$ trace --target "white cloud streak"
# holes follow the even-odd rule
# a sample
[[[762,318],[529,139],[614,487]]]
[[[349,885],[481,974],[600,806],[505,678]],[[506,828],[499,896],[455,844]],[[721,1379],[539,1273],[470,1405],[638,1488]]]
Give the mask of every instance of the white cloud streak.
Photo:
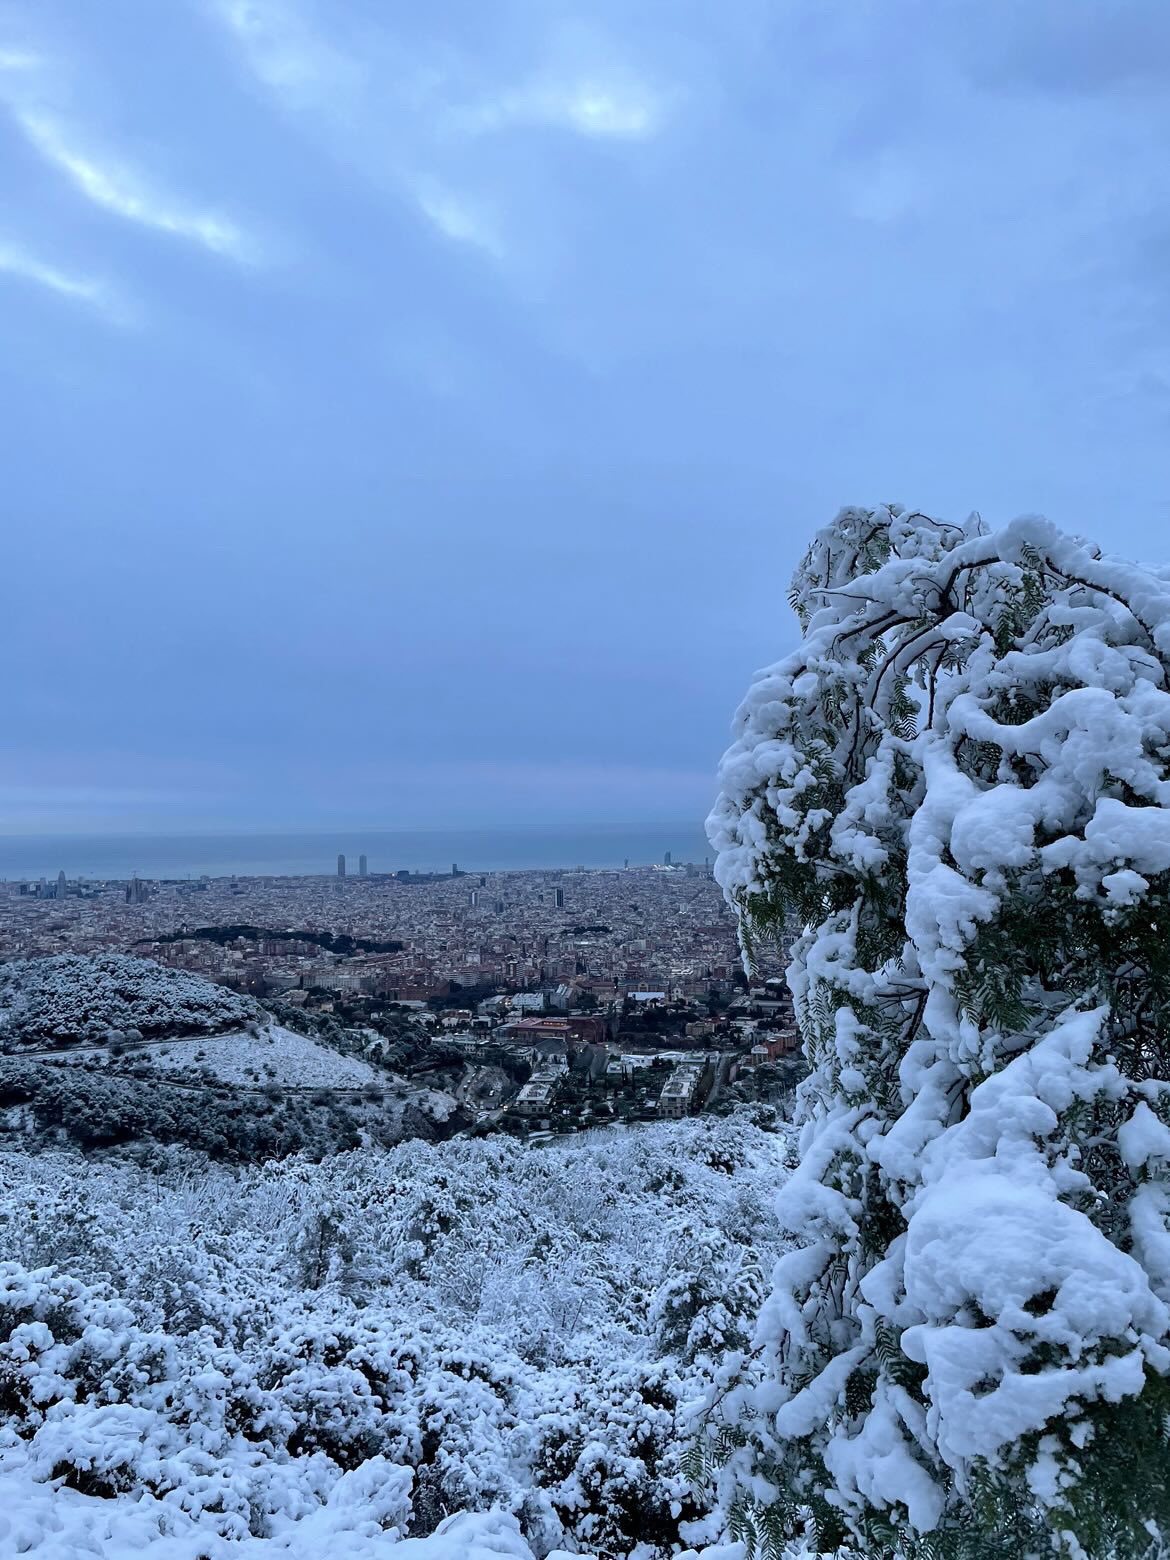
[[[93,204],[138,225],[195,243],[216,255],[245,265],[257,262],[258,250],[236,224],[217,214],[192,208],[170,195],[150,188],[141,178],[125,166],[101,160],[72,139],[55,118],[31,110],[16,109],[16,123],[41,156],[69,178],[76,188]]]
[[[429,185],[417,193],[419,208],[428,221],[447,239],[475,248],[496,259],[503,259],[504,247],[495,225],[483,210],[447,189]]]
[[[561,128],[591,139],[644,140],[657,135],[666,121],[666,100],[642,81],[624,72],[592,74],[574,79],[540,79],[517,91],[504,93],[460,115],[456,119],[473,132],[485,132],[516,126]]]
[[[128,324],[128,317],[103,283],[91,278],[64,271],[33,256],[21,246],[0,239],[0,273],[33,283],[66,299],[93,307],[114,323]]]

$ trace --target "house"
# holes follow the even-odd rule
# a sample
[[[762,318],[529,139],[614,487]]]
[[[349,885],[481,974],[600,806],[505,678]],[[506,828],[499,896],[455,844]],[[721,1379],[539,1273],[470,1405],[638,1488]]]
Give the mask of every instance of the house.
[[[659,1098],[659,1114],[666,1119],[677,1119],[689,1114],[695,1106],[702,1076],[702,1068],[691,1065],[677,1066],[664,1085]]]
[[[541,1071],[522,1087],[515,1102],[514,1108],[520,1115],[542,1117],[548,1115],[553,1107],[561,1080],[556,1073]]]

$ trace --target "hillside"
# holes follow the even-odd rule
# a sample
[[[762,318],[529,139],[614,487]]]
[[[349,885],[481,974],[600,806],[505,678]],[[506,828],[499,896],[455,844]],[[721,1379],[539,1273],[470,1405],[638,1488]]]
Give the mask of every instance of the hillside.
[[[244,1030],[213,1037],[161,1042],[144,1047],[140,1054],[162,1071],[181,1075],[196,1071],[209,1072],[221,1081],[256,1086],[271,1082],[286,1088],[325,1088],[353,1091],[365,1087],[381,1089],[387,1085],[387,1075],[356,1056],[345,1055],[313,1038],[272,1024],[256,1034]]]
[[[45,1480],[61,1488],[74,1548],[106,1553],[101,1535],[116,1532],[158,1560],[190,1555],[180,1536],[214,1557],[259,1553],[385,1555],[393,1533],[427,1536],[456,1511],[508,1513],[441,1533],[414,1560],[472,1554],[473,1539],[504,1555],[565,1548],[602,1555],[667,1555],[701,1512],[683,1471],[692,1403],[710,1387],[721,1351],[744,1346],[779,1239],[770,1196],[785,1173],[786,1142],[742,1116],[601,1133],[535,1152],[501,1139],[354,1151],[313,1166],[300,1158],[230,1172],[172,1148],[150,1174],[129,1162],[65,1152],[0,1152],[0,1216],[8,1233],[0,1273],[0,1471],[25,1552],[50,1554]]]
[[[98,1044],[113,1036],[145,1038],[221,1033],[257,1019],[259,1010],[253,1001],[195,975],[117,953],[65,954],[0,964],[0,1050],[11,1052]]]

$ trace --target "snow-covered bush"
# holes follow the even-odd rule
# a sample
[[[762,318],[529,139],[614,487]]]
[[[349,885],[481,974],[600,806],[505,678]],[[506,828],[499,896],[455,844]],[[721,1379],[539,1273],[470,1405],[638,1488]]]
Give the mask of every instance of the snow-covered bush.
[[[739,913],[747,962],[761,939],[784,929],[795,936],[789,973],[811,1073],[801,1092],[801,1166],[782,1192],[780,1215],[799,1245],[780,1259],[757,1329],[758,1358],[725,1388],[708,1428],[724,1456],[723,1491],[737,1531],[776,1539],[812,1518],[821,1547],[860,1543],[867,1553],[1141,1556],[1170,1525],[1167,1435],[1170,1336],[1170,575],[1114,560],[1032,518],[990,533],[976,517],[957,527],[894,507],[844,510],[817,538],[796,574],[790,598],[804,628],[801,648],[757,676],[736,718],[709,827],[722,888]]]
[[[161,1036],[220,1033],[255,1019],[259,1010],[253,1001],[193,974],[117,953],[65,954],[0,964],[0,1049],[8,1050],[105,1043],[114,1035],[116,1042]]]
[[[785,1140],[734,1116],[593,1133],[535,1151],[505,1137],[354,1150],[316,1163],[297,1157],[229,1167],[174,1145],[153,1149],[149,1168],[118,1153],[0,1150],[0,1382],[0,1486],[18,1478],[34,1504],[39,1480],[65,1500],[105,1501],[113,1528],[133,1509],[177,1534],[196,1524],[203,1552],[219,1559],[327,1525],[353,1554],[343,1515],[351,1496],[364,1533],[381,1526],[423,1540],[460,1511],[512,1513],[538,1557],[559,1546],[597,1556],[668,1556],[700,1509],[683,1471],[691,1404],[707,1391],[724,1338],[745,1334],[760,1297],[747,1279],[757,1252],[768,1261],[781,1244],[768,1204],[786,1152]],[[704,1254],[698,1291],[688,1281],[697,1252]]]

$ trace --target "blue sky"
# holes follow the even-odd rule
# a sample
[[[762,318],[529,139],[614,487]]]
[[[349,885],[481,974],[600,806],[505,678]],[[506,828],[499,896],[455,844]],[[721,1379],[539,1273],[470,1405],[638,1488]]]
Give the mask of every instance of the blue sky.
[[[702,816],[734,706],[753,669],[791,646],[785,582],[809,532],[845,502],[901,501],[949,515],[1039,512],[1125,552],[1164,557],[1170,524],[1170,8],[1159,0],[923,0],[618,0],[589,4],[360,0],[0,1],[0,416],[5,524],[5,715],[0,756],[0,832],[585,823]]]

